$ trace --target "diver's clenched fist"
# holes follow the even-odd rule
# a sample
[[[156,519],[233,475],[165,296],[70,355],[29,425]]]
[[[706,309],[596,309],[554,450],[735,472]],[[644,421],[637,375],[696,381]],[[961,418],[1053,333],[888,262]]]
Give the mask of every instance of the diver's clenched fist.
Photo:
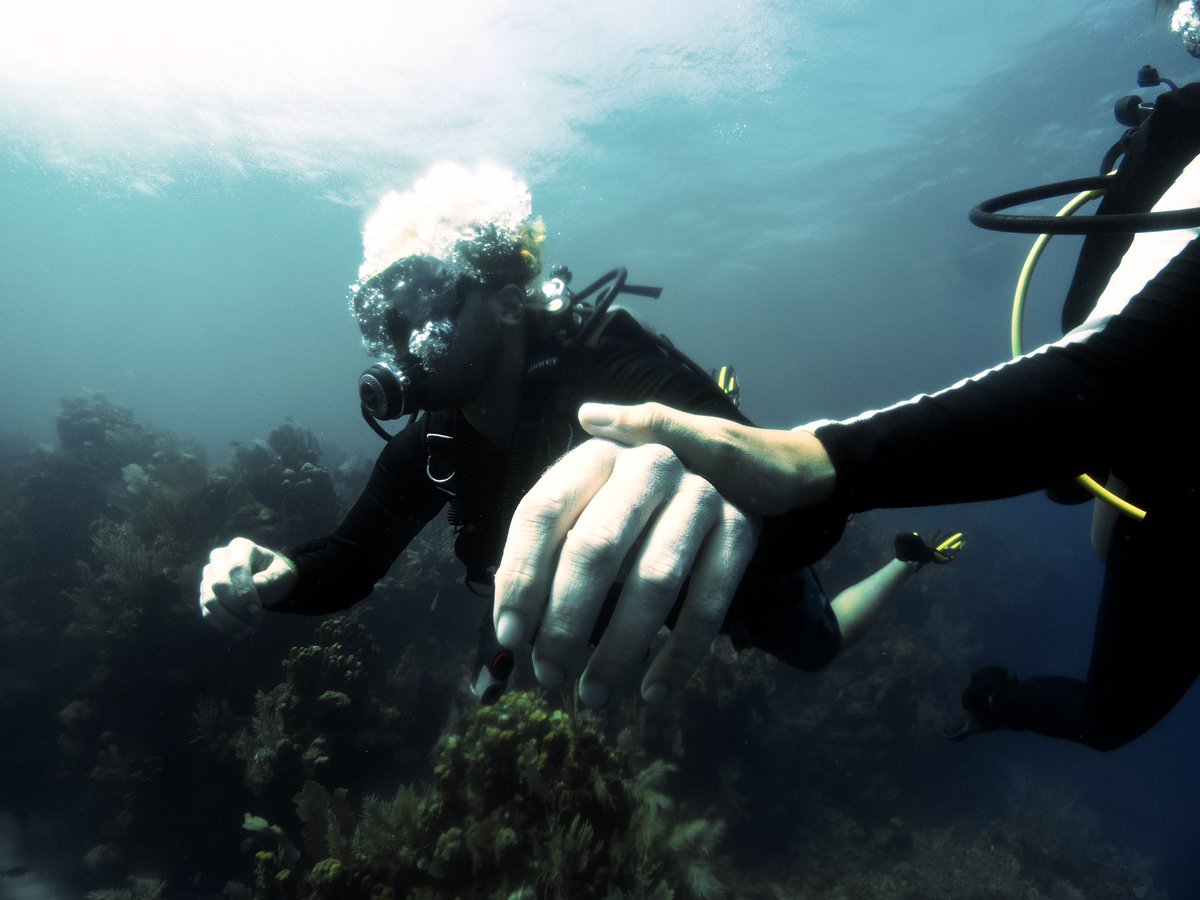
[[[295,565],[287,557],[239,536],[226,546],[215,549],[210,553],[210,561],[203,569],[199,595],[199,604],[202,617],[221,633],[242,637],[252,632],[261,621],[263,608],[283,599],[295,585],[298,576]]]

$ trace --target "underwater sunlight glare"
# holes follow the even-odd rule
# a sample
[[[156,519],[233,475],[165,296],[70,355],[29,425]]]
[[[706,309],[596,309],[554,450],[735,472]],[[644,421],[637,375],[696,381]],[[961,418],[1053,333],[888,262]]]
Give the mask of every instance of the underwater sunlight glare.
[[[394,179],[397,166],[421,167],[431,160],[496,154],[519,169],[536,159],[544,166],[578,149],[581,127],[653,100],[701,102],[733,85],[750,92],[768,89],[784,75],[786,54],[778,21],[786,8],[765,0],[696,0],[686,18],[631,0],[597,4],[452,0],[441,4],[268,2],[248,4],[227,0],[183,5],[131,0],[95,5],[49,0],[14,13],[0,32],[0,120],[7,124],[1,142],[75,178],[116,183],[152,195],[178,179],[265,171],[356,199]],[[847,3],[811,3],[814,13]]]

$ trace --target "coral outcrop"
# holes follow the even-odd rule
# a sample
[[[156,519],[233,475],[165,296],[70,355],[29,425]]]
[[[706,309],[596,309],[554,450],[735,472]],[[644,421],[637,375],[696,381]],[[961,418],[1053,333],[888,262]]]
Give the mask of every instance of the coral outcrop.
[[[361,770],[360,760],[365,756],[385,767],[406,736],[397,710],[383,703],[372,686],[371,670],[377,654],[373,640],[364,627],[348,617],[333,617],[319,623],[310,643],[291,647],[284,661],[285,680],[270,690],[257,692],[254,713],[229,739],[234,753],[244,766],[245,786],[258,798],[290,796],[299,785],[313,778],[338,779],[358,784],[352,773]]]
[[[602,715],[575,712],[571,698],[513,691],[493,708],[476,709],[464,688],[486,602],[463,591],[445,523],[435,523],[408,548],[368,602],[329,620],[273,615],[253,639],[233,643],[200,623],[195,592],[208,551],[240,534],[280,550],[327,531],[365,478],[365,465],[331,466],[311,432],[292,422],[234,448],[229,460],[211,465],[198,448],[138,422],[130,410],[92,392],[62,402],[56,446],[0,438],[0,723],[0,799],[58,861],[76,896],[210,900],[226,898],[385,898],[790,897],[1160,898],[1147,863],[1097,830],[1087,809],[1096,789],[1033,787],[1008,797],[1004,786],[973,784],[989,808],[937,812],[945,784],[925,773],[957,686],[979,657],[981,609],[1038,615],[1002,590],[1013,561],[1000,552],[973,577],[963,563],[925,574],[864,640],[818,676],[795,672],[754,651],[738,654],[720,643],[690,685],[662,709],[623,698]],[[835,589],[875,567],[891,538],[857,516],[823,577]],[[523,654],[512,684],[531,684]],[[0,876],[19,880],[23,867],[9,867]]]
[[[301,874],[278,849],[278,839],[258,840],[256,896],[286,898],[473,897],[623,898],[715,898],[727,895],[716,853],[725,826],[717,820],[680,817],[676,804],[661,790],[672,767],[662,762],[647,763],[604,738],[598,717],[551,709],[536,693],[510,692],[494,706],[478,709],[464,726],[449,726],[435,753],[432,785],[422,788],[401,787],[391,799],[367,796],[355,820],[343,791],[329,792],[311,781],[294,800],[304,828],[307,869]]]

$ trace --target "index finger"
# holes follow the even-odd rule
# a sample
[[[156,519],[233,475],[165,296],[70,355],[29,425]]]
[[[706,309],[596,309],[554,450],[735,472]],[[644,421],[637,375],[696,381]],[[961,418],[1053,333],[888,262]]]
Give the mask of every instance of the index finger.
[[[502,558],[495,577],[494,622],[500,644],[511,649],[519,646],[536,626],[549,595],[555,560],[565,537],[589,502],[607,481],[615,462],[618,446],[604,439],[592,439],[578,446],[559,459],[525,495],[514,512]]]

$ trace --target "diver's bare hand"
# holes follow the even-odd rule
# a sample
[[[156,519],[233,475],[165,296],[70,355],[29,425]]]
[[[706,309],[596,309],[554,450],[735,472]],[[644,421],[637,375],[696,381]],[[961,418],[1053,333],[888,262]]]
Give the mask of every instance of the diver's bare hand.
[[[631,446],[654,443],[665,445],[677,454],[688,468],[710,481],[724,496],[747,512],[770,515],[821,502],[832,494],[835,475],[832,463],[819,439],[803,428],[788,430],[758,428],[719,418],[685,413],[657,403],[626,406],[586,403],[579,410],[579,421],[590,434]]]
[[[239,536],[226,546],[215,549],[210,553],[210,561],[203,569],[199,595],[199,604],[202,617],[221,633],[242,637],[251,633],[261,622],[263,608],[283,599],[295,585],[297,578],[296,567],[287,557]]]
[[[513,649],[536,633],[533,655],[536,676],[546,686],[556,686],[581,665],[600,609],[624,562],[629,568],[613,615],[581,675],[578,694],[587,705],[599,708],[641,670],[655,636],[670,612],[685,579],[690,578],[684,603],[671,634],[641,679],[643,698],[654,703],[682,688],[704,657],[720,626],[755,545],[756,524],[717,493],[710,483],[685,469],[676,456],[662,446],[627,448],[606,440],[590,440],[565,455],[543,476],[517,506],[496,580],[494,616],[499,643]]]

